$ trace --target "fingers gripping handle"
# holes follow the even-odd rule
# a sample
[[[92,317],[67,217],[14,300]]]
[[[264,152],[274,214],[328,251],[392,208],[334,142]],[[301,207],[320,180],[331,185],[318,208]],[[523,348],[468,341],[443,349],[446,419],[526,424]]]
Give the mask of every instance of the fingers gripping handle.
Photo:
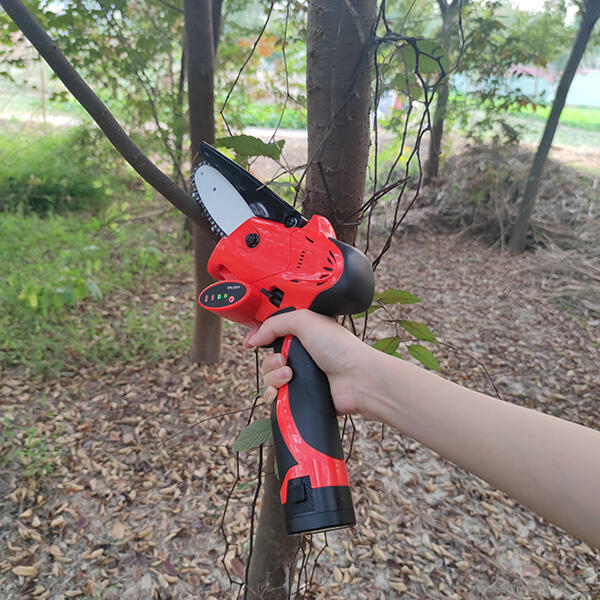
[[[297,338],[289,336],[276,340],[275,349],[284,355],[294,374],[291,381],[279,389],[272,413],[273,434],[281,489],[280,493],[289,533],[294,534],[345,527],[356,524],[337,420],[326,375],[319,368]]]

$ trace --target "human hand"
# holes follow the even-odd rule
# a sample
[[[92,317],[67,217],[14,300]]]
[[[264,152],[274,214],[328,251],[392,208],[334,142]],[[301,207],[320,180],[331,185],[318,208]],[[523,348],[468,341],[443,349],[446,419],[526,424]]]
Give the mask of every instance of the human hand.
[[[244,341],[244,347],[250,348],[269,344],[278,338],[290,334],[297,337],[319,367],[328,377],[333,401],[337,412],[343,414],[360,412],[362,395],[356,392],[356,382],[364,365],[364,354],[370,348],[355,336],[332,319],[306,310],[299,310],[271,317],[260,327],[249,332]],[[290,381],[293,375],[282,354],[274,353],[265,358],[262,364],[266,389],[264,396],[266,401],[273,401],[277,393],[277,389]]]

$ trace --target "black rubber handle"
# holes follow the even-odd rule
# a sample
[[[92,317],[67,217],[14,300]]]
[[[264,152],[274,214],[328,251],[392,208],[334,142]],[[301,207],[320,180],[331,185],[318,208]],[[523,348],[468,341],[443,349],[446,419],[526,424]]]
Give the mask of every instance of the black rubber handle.
[[[290,534],[324,530],[355,525],[355,519],[338,425],[327,376],[316,364],[297,338],[289,336],[274,343],[275,350],[283,354],[293,372],[293,378],[288,384],[280,388],[272,412],[272,423],[279,478],[281,483],[281,498]]]

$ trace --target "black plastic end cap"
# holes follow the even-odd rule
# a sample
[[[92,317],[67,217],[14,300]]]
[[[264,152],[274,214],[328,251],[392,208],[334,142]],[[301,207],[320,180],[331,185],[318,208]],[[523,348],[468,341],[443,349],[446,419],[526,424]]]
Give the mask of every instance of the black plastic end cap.
[[[354,526],[356,521],[350,490],[348,486],[332,486],[312,489],[309,476],[293,479],[288,482],[288,495],[284,509],[288,534],[295,535],[318,532]]]

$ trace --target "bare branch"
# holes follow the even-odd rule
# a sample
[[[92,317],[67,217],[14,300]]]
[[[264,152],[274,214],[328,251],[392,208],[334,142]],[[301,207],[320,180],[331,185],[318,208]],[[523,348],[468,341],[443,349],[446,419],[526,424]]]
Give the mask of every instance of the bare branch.
[[[180,8],[176,6],[171,4],[165,0],[157,0],[159,3],[172,10],[181,14],[183,14],[183,10]]]

